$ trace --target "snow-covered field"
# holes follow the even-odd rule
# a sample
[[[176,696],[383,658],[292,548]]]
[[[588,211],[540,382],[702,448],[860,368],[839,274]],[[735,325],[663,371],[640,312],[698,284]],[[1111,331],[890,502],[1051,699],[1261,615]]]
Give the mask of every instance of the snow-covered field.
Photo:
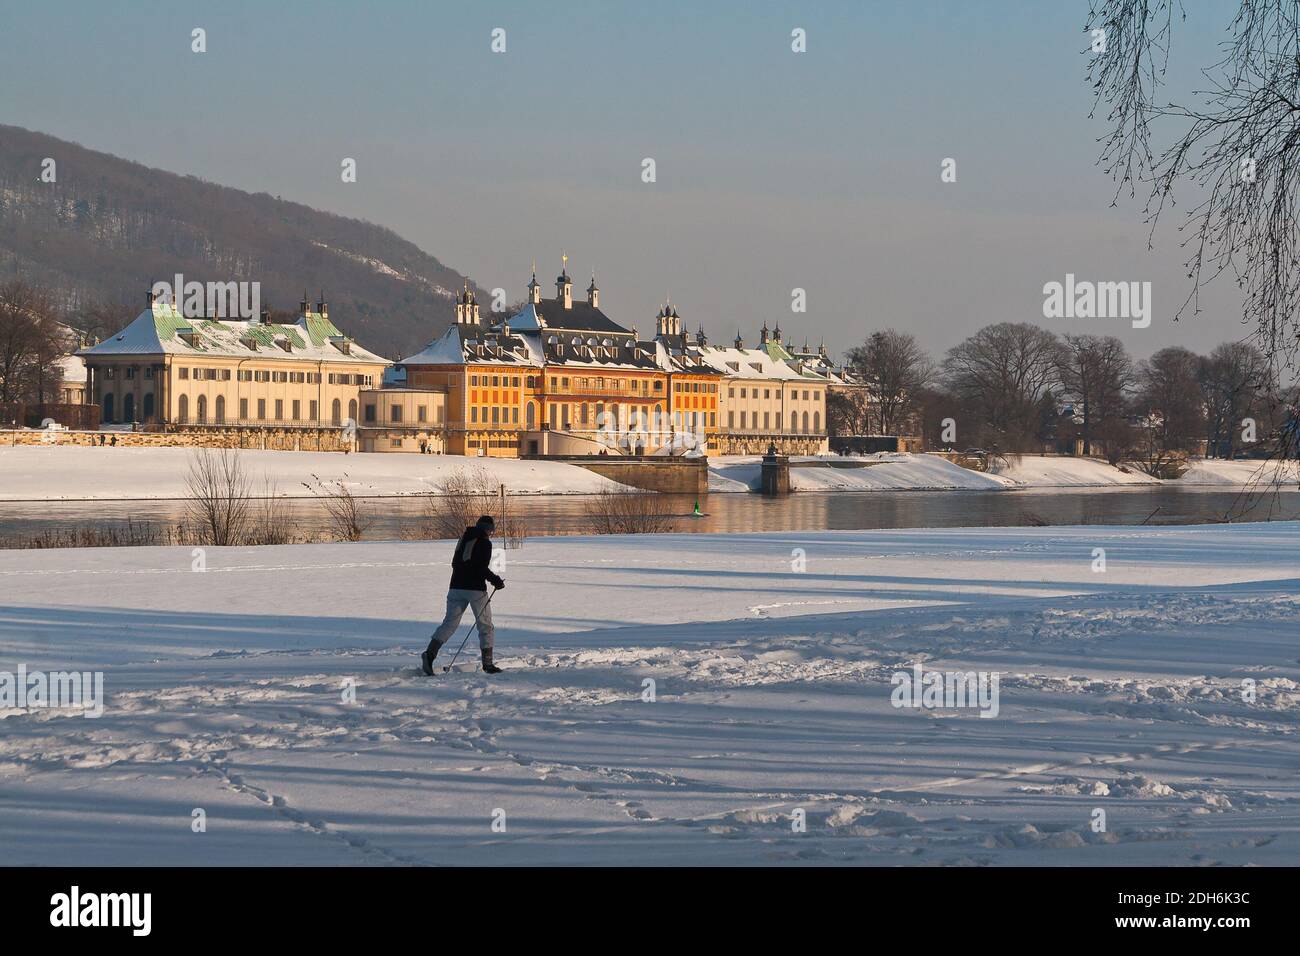
[[[278,495],[307,496],[313,493],[302,485],[314,476],[326,481],[343,481],[358,495],[408,495],[433,493],[456,472],[488,472],[511,493],[593,493],[622,486],[582,468],[558,462],[434,455],[240,450],[244,466],[260,491],[264,478],[274,482]],[[0,500],[159,499],[188,497],[186,480],[193,451],[177,447],[20,446],[0,449]]]
[[[1131,469],[1127,473],[1102,461],[1066,457],[1022,456],[988,474],[967,470],[936,455],[882,454],[859,459],[866,467],[792,467],[792,490],[818,492],[841,491],[976,490],[1107,487],[1162,484],[1222,486],[1243,485],[1260,479],[1261,463],[1245,461],[1199,461],[1177,482],[1160,482]],[[379,496],[425,494],[437,490],[456,472],[486,473],[513,494],[590,493],[622,486],[579,467],[561,462],[402,454],[352,454],[242,450],[246,469],[258,484],[270,478],[280,495],[310,495],[303,483],[313,477],[346,482],[357,494]],[[189,449],[61,446],[0,446],[0,501],[99,499],[162,499],[187,497],[186,478],[192,453]],[[760,456],[720,456],[709,459],[711,492],[746,492],[760,488]],[[1300,479],[1295,463],[1290,463],[1282,478],[1293,487]],[[847,459],[822,455],[822,461],[843,465]],[[795,457],[794,464],[818,461],[811,457]]]
[[[971,471],[935,455],[882,453],[857,459],[845,459],[834,456],[793,456],[790,480],[794,491],[1000,490],[1062,488],[1106,488],[1126,486],[1238,486],[1276,481],[1293,489],[1300,481],[1300,471],[1294,461],[1279,467],[1258,461],[1196,460],[1180,480],[1160,481],[1130,467],[1122,469],[1097,459],[1060,456],[1020,455],[995,465],[987,474]],[[719,492],[757,490],[760,486],[761,456],[722,456],[710,459],[710,490]],[[853,461],[869,463],[866,467],[798,467],[817,461],[842,464]]]
[[[208,550],[203,573],[188,548],[0,552],[0,667],[103,669],[109,701],[99,720],[36,709],[0,720],[0,844],[6,864],[870,863],[875,864],[1294,864],[1300,851],[1300,573],[1300,523],[1168,528],[1081,527],[543,539],[507,555],[507,589],[494,600],[503,675],[487,678],[464,656],[454,673],[424,679],[414,667],[447,581],[448,543],[367,543]],[[999,673],[999,714],[891,707],[891,675],[920,661],[929,669]],[[806,833],[791,829],[796,809],[806,814]],[[1243,680],[1255,681],[1255,700],[1242,699]],[[201,808],[207,832],[191,828]]]

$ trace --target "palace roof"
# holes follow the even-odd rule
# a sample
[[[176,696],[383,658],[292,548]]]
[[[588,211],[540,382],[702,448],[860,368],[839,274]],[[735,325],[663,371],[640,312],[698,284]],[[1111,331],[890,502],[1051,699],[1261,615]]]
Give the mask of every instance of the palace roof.
[[[277,360],[326,361],[338,363],[390,364],[387,360],[359,346],[349,339],[322,313],[309,311],[292,324],[269,323],[259,321],[184,317],[172,304],[156,300],[119,333],[95,345],[80,349],[74,354],[89,358],[118,355],[247,358],[258,354]]]

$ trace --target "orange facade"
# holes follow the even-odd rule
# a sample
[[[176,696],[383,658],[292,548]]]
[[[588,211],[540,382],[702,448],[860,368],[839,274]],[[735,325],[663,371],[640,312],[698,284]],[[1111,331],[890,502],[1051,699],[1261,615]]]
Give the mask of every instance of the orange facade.
[[[544,371],[533,366],[470,364],[466,365],[407,366],[407,386],[413,389],[446,389],[446,451],[452,454],[514,457],[532,450],[523,441],[523,432],[552,431],[595,437],[601,425],[623,431],[704,431],[710,448],[716,448],[720,375],[562,365],[550,365]]]

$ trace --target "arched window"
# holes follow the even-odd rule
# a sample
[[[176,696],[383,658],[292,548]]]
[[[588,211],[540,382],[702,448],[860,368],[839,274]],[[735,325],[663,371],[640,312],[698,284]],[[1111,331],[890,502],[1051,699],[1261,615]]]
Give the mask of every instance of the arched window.
[[[357,401],[354,399],[349,401],[348,412],[348,418],[355,424],[357,421],[357,413],[358,405]]]
[[[188,397],[183,394],[178,397],[178,404],[177,419],[178,423],[188,423]]]
[[[809,413],[805,410],[802,417],[803,428],[803,432],[808,433],[809,431]]]
[[[142,420],[148,422],[153,420],[155,412],[155,401],[154,394],[151,392],[145,394],[143,398],[143,409]]]
[[[335,398],[332,404],[332,423],[335,425],[341,425],[341,403],[339,399]]]
[[[129,392],[124,396],[123,407],[123,420],[127,422],[132,422],[135,420],[134,411],[134,394]]]
[[[526,426],[528,430],[534,430],[536,426],[536,421],[537,407],[535,403],[529,401],[526,408]],[[532,383],[530,379],[530,388]]]
[[[820,433],[821,428],[820,415],[820,411],[815,411],[813,414],[813,429],[814,433]]]
[[[205,395],[199,395],[196,400],[196,423],[206,423],[207,419],[207,399]]]
[[[110,423],[114,421],[114,396],[111,392],[102,396],[102,421]]]
[[[219,424],[224,424],[225,420],[225,397],[218,395],[215,401],[215,422]]]
[[[790,422],[790,432],[799,432],[798,423],[798,413],[793,411],[792,410]]]

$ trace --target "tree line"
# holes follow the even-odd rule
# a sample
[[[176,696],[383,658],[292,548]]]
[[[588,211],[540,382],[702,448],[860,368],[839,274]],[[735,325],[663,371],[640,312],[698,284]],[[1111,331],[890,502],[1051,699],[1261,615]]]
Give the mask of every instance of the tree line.
[[[1057,450],[1104,456],[1114,463],[1128,459],[1151,473],[1163,473],[1189,454],[1228,458],[1294,429],[1297,387],[1281,387],[1264,353],[1250,342],[1225,342],[1203,356],[1181,346],[1166,347],[1145,360],[1135,361],[1118,337],[1082,334],[1059,334],[1032,324],[1005,322],[986,326],[947,351],[940,362],[931,358],[912,335],[892,329],[875,332],[846,354],[846,367],[868,386],[865,390],[834,390],[827,411],[832,435],[923,434],[929,447],[974,448],[1005,453]]]

